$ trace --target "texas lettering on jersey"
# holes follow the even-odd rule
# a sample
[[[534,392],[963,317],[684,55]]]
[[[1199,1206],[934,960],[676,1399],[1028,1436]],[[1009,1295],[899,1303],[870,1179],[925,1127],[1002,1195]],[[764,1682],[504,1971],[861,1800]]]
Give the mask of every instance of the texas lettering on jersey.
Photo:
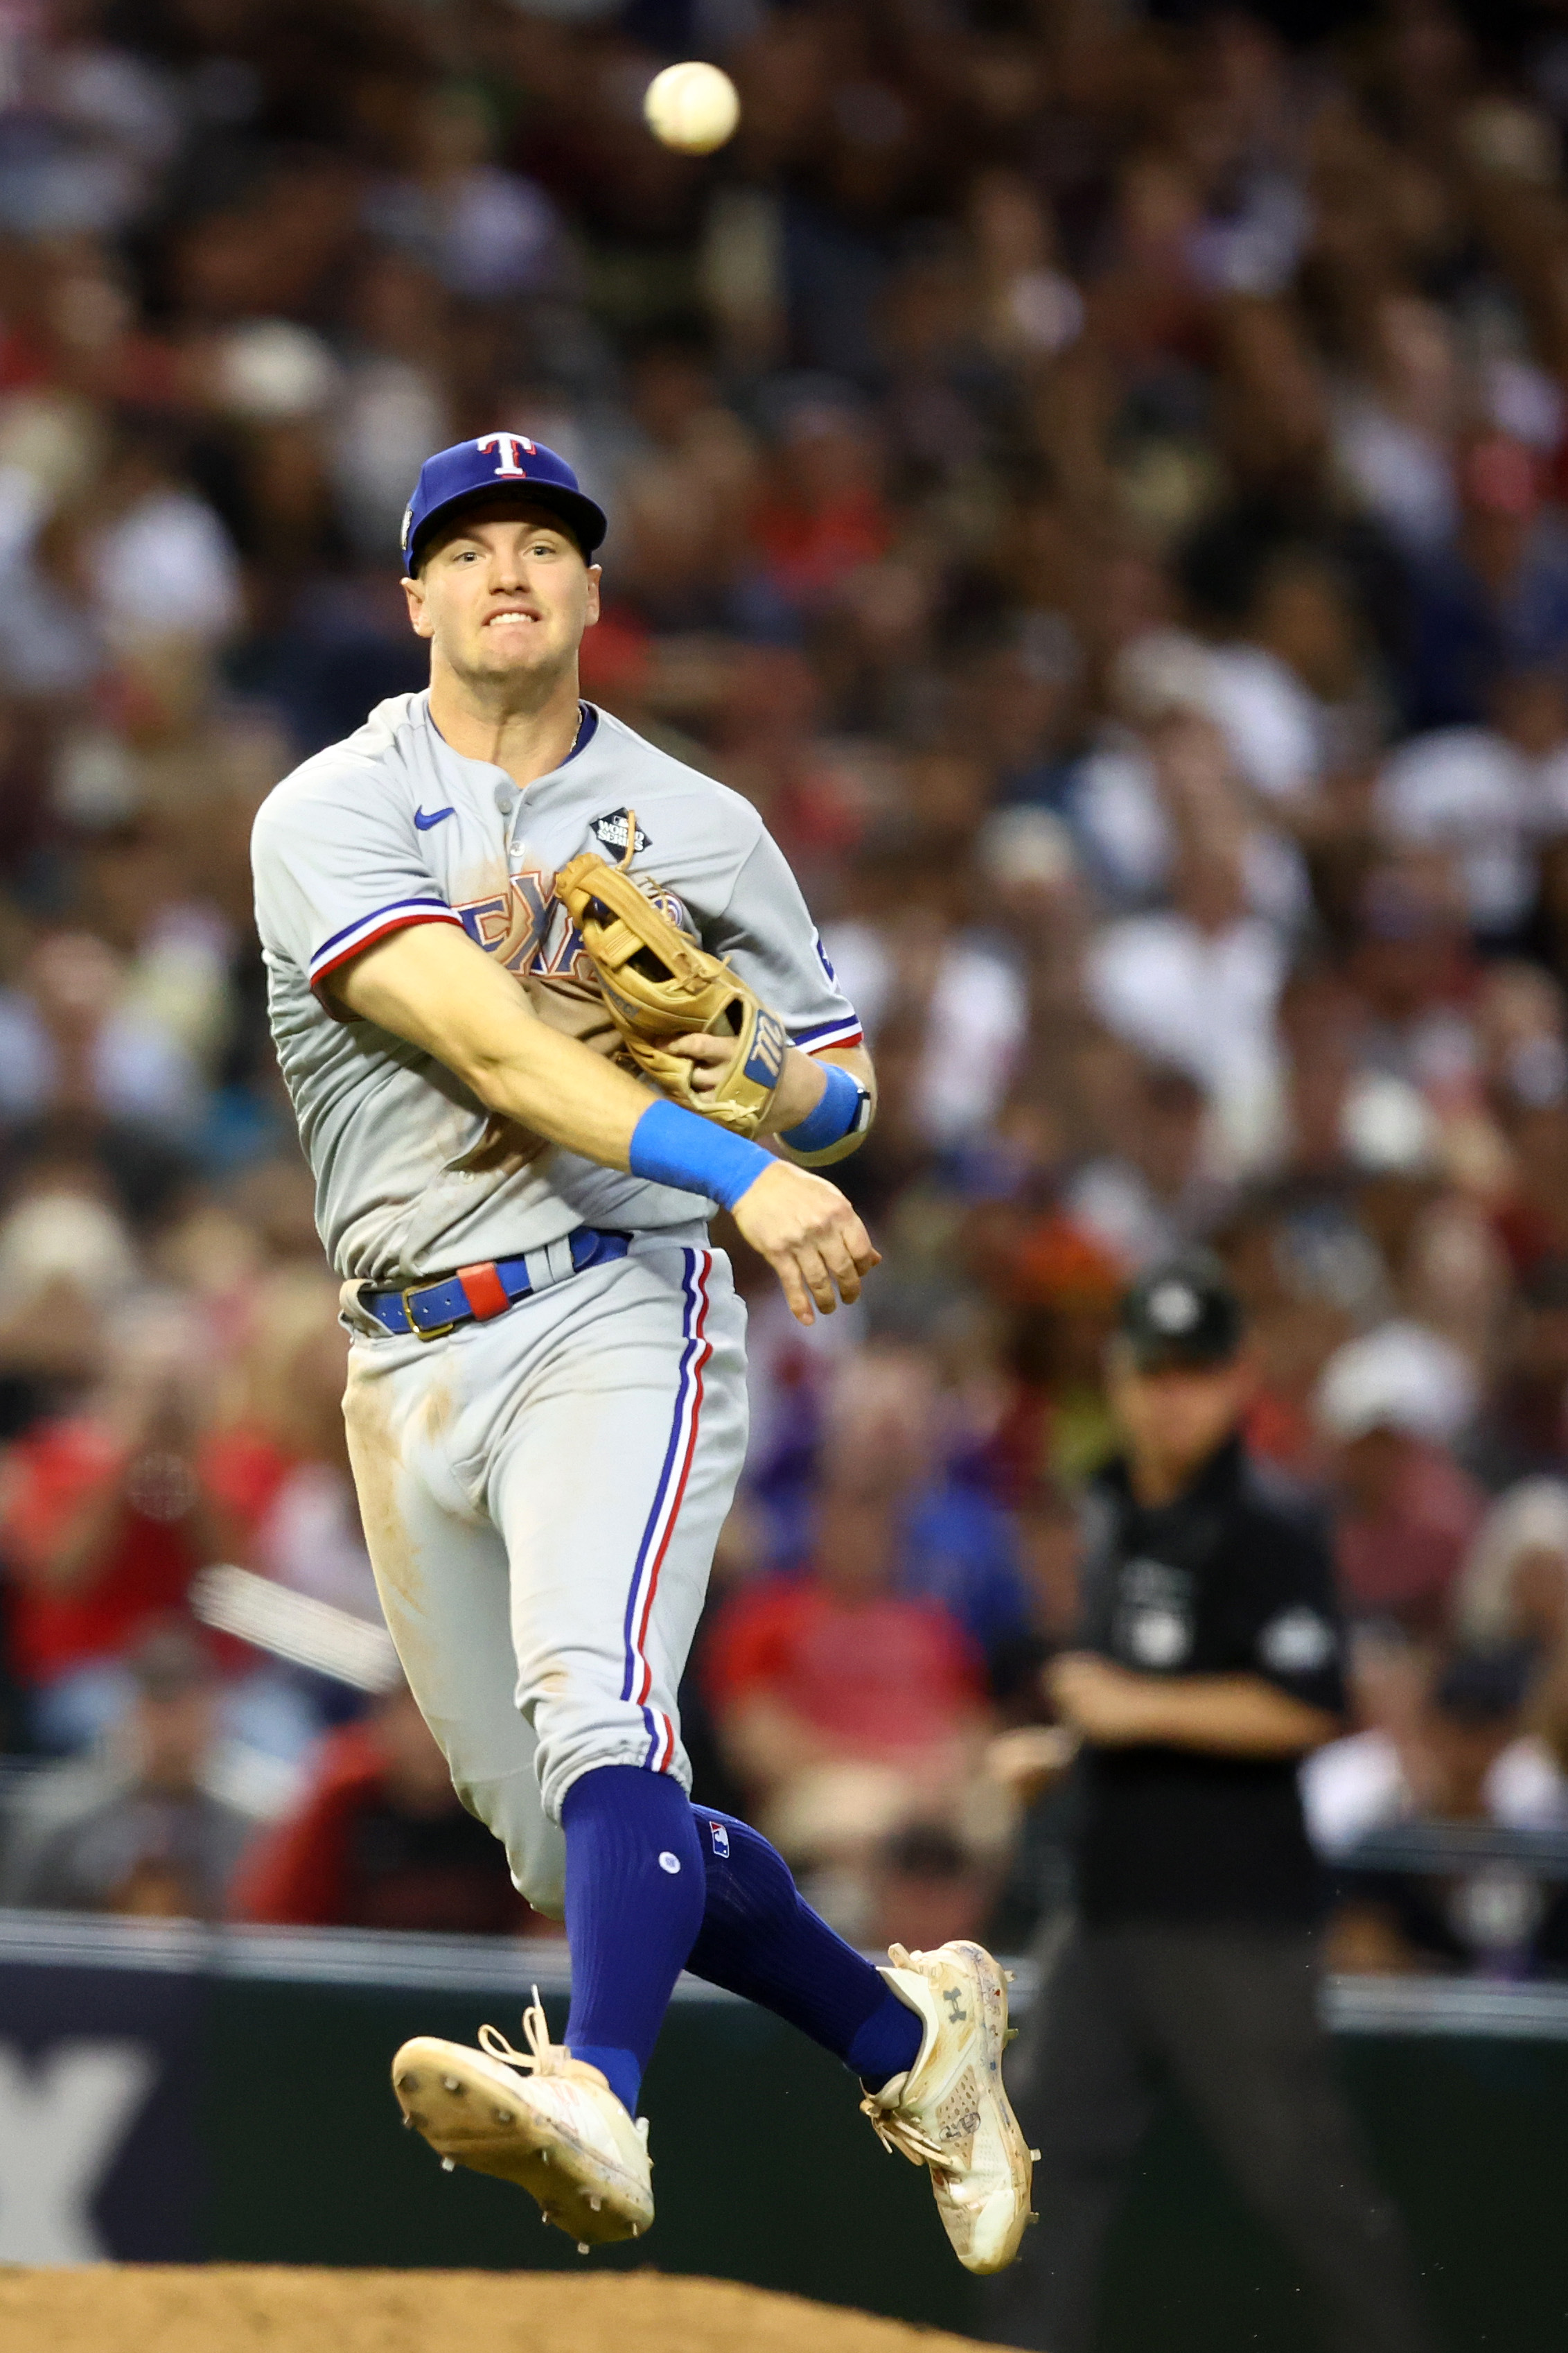
[[[468,936],[518,976],[551,977],[567,976],[587,986],[594,986],[594,967],[584,951],[580,933],[553,893],[553,874],[533,865],[523,865],[511,871],[508,893],[488,895],[454,906]],[[679,897],[655,882],[641,884],[650,902],[695,941],[699,938],[698,927]],[[639,845],[647,841],[639,828]]]

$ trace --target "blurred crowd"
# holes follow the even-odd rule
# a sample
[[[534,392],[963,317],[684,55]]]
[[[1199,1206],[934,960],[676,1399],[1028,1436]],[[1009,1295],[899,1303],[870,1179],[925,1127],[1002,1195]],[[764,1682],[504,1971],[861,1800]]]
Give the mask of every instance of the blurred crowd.
[[[613,517],[584,691],[758,805],[800,874],[880,1070],[879,1124],[843,1175],[886,1255],[868,1304],[802,1335],[752,1264],[753,1449],[685,1702],[700,1792],[755,1816],[848,1934],[927,1945],[983,1924],[1013,1939],[1065,1892],[1039,1665],[1072,1628],[1078,1496],[1110,1443],[1100,1359],[1119,1285],[1173,1245],[1212,1242],[1247,1299],[1261,1362],[1251,1441],[1334,1513],[1359,1721],[1307,1768],[1313,1829],[1330,1862],[1423,1820],[1568,1835],[1568,35],[1547,6],[1142,10],[1108,0],[13,0],[0,13],[0,1694],[11,1778],[0,1894],[18,1903],[374,1926],[535,1930],[401,1694],[372,1695],[194,1623],[192,1576],[222,1560],[363,1620],[376,1616],[336,1409],[345,1345],[267,1032],[246,854],[254,807],[280,774],[425,674],[396,584],[400,511],[426,453],[502,426],[559,448]],[[1347,1875],[1335,1936],[1350,1966],[1568,1969],[1555,1881],[1497,1867]],[[717,58],[741,87],[742,131],[715,160],[668,154],[640,126],[640,93],[663,61]]]

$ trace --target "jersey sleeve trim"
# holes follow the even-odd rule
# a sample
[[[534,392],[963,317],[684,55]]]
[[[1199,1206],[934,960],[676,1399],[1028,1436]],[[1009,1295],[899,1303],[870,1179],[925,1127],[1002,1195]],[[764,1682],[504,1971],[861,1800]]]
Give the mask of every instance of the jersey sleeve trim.
[[[443,901],[433,899],[415,899],[395,902],[357,920],[323,942],[312,954],[308,974],[312,989],[318,989],[324,979],[375,942],[396,929],[428,922],[446,922],[461,928],[461,918]]]
[[[851,1015],[792,1032],[792,1042],[802,1050],[813,1054],[830,1049],[860,1046],[863,1042],[863,1029],[858,1016]]]

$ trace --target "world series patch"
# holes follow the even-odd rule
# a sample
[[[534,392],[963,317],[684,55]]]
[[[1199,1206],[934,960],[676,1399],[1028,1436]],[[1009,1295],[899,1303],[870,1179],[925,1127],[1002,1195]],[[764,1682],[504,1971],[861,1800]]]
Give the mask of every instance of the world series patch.
[[[591,822],[589,830],[604,849],[614,852],[618,860],[626,856],[628,811],[624,807],[600,816]],[[641,854],[651,846],[650,839],[642,827],[637,825],[633,855]]]

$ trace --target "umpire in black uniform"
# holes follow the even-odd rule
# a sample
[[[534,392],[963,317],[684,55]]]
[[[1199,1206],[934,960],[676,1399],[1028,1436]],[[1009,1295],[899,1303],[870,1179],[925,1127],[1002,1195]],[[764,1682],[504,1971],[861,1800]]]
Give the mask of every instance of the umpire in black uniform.
[[[1326,1535],[1304,1503],[1249,1461],[1237,1428],[1252,1380],[1238,1303],[1216,1261],[1194,1255],[1151,1270],[1123,1299],[1109,1382],[1126,1450],[1091,1489],[1079,1646],[1046,1671],[1059,1718],[1077,1731],[1077,1918],[1047,1933],[1040,1991],[1011,2084],[1028,2137],[1042,2152],[1034,2177],[1039,2225],[995,2294],[994,2332],[999,2342],[1056,2353],[1090,2353],[1103,2244],[1163,2081],[1178,2087],[1247,2198],[1293,2254],[1323,2301],[1332,2353],[1415,2353],[1429,2344],[1398,2221],[1371,2178],[1318,2015],[1315,1936],[1322,1895],[1295,1784],[1299,1758],[1342,1729],[1341,1640]]]

